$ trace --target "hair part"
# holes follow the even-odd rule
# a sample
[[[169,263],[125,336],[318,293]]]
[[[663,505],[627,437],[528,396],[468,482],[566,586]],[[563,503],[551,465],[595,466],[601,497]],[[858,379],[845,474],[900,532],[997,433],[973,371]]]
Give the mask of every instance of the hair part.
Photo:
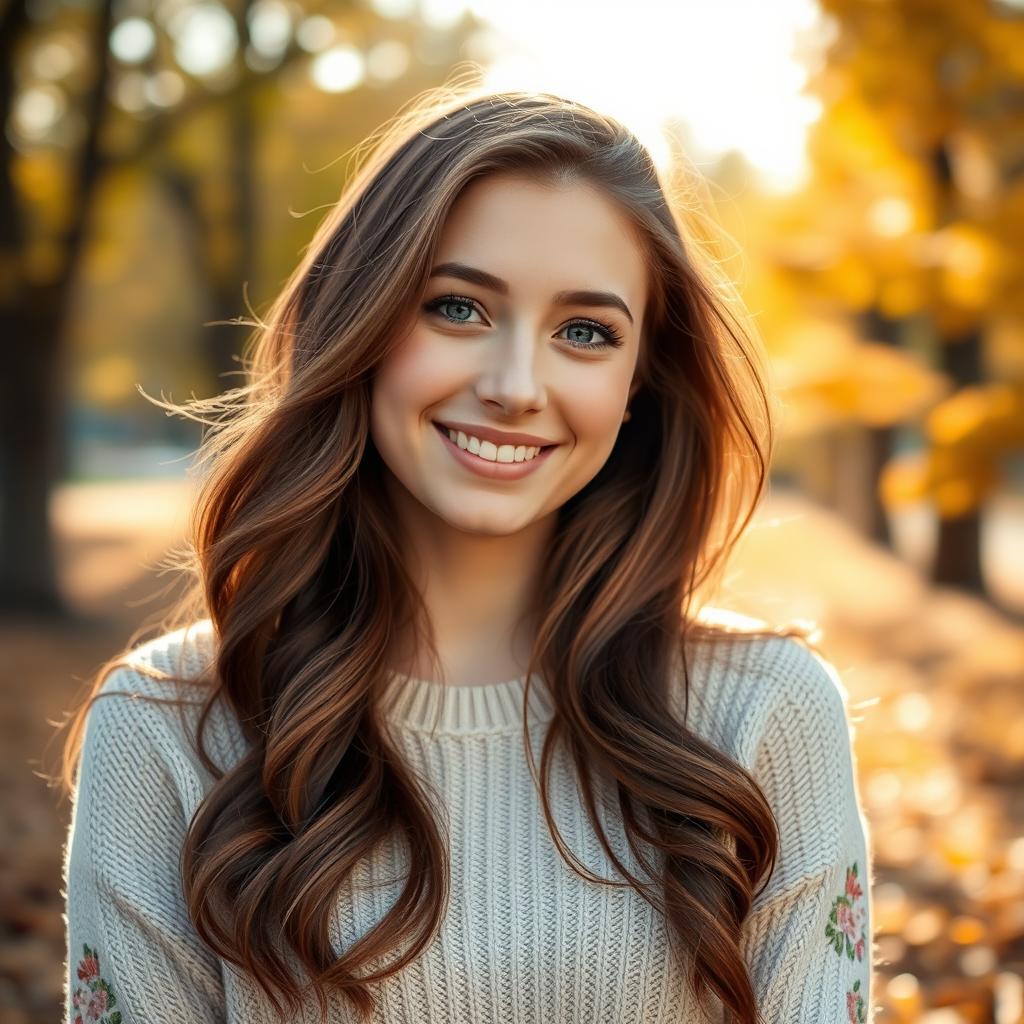
[[[202,680],[186,679],[205,697],[195,744],[215,781],[189,826],[181,861],[183,891],[196,932],[217,955],[252,975],[279,1013],[297,1012],[305,992],[294,967],[304,971],[326,1022],[328,992],[342,992],[365,1021],[375,1008],[372,983],[398,972],[421,953],[441,927],[448,899],[448,850],[428,793],[403,762],[383,723],[390,651],[406,627],[437,659],[424,604],[404,566],[385,498],[383,465],[369,435],[370,382],[417,308],[448,212],[469,181],[508,171],[561,187],[576,183],[596,188],[625,214],[646,259],[651,284],[631,415],[601,471],[559,510],[557,528],[533,598],[538,630],[526,677],[541,672],[557,707],[536,767],[526,725],[523,740],[555,843],[574,871],[600,884],[628,884],[666,916],[697,998],[713,991],[735,1022],[754,1024],[761,1019],[739,945],[742,923],[775,864],[779,836],[770,806],[749,771],[687,728],[688,652],[696,639],[730,643],[772,634],[809,639],[802,628],[731,631],[700,621],[701,596],[712,593],[765,488],[775,430],[763,359],[731,288],[685,221],[701,213],[683,209],[636,137],[616,120],[553,94],[442,89],[423,94],[366,141],[349,185],[316,232],[301,261],[249,340],[248,382],[215,398],[156,404],[209,426],[197,459],[206,472],[191,512],[188,545],[177,564],[190,586],[160,629],[210,617],[217,640],[215,662]],[[332,897],[362,859],[391,834],[404,836],[411,859],[406,888],[382,921],[337,957],[328,939]],[[565,848],[548,805],[547,779],[559,741],[575,762],[583,801],[603,847],[627,883],[596,878]],[[227,702],[250,744],[247,754],[227,771],[213,762],[202,738],[216,700]],[[630,843],[648,875],[636,878],[612,849],[595,809],[595,778],[613,786]],[[62,783],[72,791],[88,709],[124,654],[105,663],[72,719],[63,752]],[[403,954],[375,975],[366,966],[399,946]]]

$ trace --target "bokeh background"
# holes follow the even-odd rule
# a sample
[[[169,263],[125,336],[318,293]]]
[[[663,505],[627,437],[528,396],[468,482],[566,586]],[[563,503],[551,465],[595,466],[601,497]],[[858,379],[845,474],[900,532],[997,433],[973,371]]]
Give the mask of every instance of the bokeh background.
[[[0,5],[0,334],[0,694],[0,1019],[9,1024],[60,1019],[64,952],[60,863],[69,807],[44,780],[54,763],[53,727],[105,659],[168,600],[163,555],[183,537],[198,424],[163,411],[144,396],[204,397],[241,382],[239,356],[249,329],[236,321],[265,311],[351,172],[353,147],[420,91],[468,73],[492,86],[558,91],[620,117],[642,137],[684,201],[703,204],[716,227],[707,238],[760,329],[784,413],[770,492],[739,550],[722,604],[770,620],[812,620],[850,695],[860,789],[873,835],[878,1022],[1020,1024],[1024,1012],[1024,2],[1002,0],[716,0],[716,4],[449,0],[9,0]],[[688,185],[695,171],[709,186],[704,200]]]

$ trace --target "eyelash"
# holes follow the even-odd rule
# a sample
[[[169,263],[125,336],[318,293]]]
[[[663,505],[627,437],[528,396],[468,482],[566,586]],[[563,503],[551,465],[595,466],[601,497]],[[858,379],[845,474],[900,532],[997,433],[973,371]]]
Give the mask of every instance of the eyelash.
[[[601,321],[584,318],[578,318],[565,325],[562,329],[579,324],[583,324],[596,330],[605,337],[605,341],[598,343],[586,343],[574,342],[568,339],[561,339],[573,347],[583,350],[592,350],[610,347],[620,347],[623,341],[622,336],[610,325]],[[475,301],[467,297],[452,294],[448,294],[432,300],[424,305],[424,311],[436,311],[441,306],[447,303],[460,304],[465,304],[479,313],[483,313]],[[440,313],[450,323],[464,323],[467,321],[460,321]]]

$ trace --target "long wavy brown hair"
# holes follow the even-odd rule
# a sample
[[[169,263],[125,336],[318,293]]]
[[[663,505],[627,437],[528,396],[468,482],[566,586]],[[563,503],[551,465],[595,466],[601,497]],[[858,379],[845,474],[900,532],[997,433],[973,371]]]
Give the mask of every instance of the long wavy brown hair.
[[[384,465],[370,438],[370,382],[418,309],[447,214],[468,181],[510,170],[542,181],[594,185],[628,216],[645,255],[650,288],[631,414],[602,470],[562,507],[536,595],[536,635],[526,675],[542,674],[555,706],[537,770],[526,731],[524,740],[553,839],[573,870],[596,883],[630,885],[666,916],[697,999],[711,990],[740,1024],[761,1021],[740,946],[741,926],[777,861],[778,831],[769,803],[748,770],[687,728],[689,643],[786,634],[812,644],[801,626],[737,630],[703,621],[700,598],[714,590],[767,485],[776,414],[757,337],[715,257],[699,175],[662,176],[642,143],[618,121],[561,96],[526,92],[489,93],[452,84],[421,94],[357,148],[351,179],[265,318],[255,317],[244,355],[245,383],[214,398],[159,404],[207,425],[197,458],[204,469],[180,563],[189,587],[159,629],[210,618],[217,642],[214,661],[198,684],[205,695],[195,743],[215,781],[191,822],[180,859],[183,891],[196,932],[219,957],[250,973],[282,1015],[312,990],[326,1019],[328,992],[342,992],[365,1021],[376,1007],[371,985],[408,965],[437,934],[448,903],[448,853],[429,796],[388,737],[381,712],[398,628],[407,627],[437,660],[424,604],[401,560],[384,489]],[[405,837],[411,865],[404,891],[385,918],[339,957],[328,939],[332,894],[389,833]],[[625,882],[596,878],[565,848],[546,799],[552,753],[560,740],[572,756],[590,821]],[[612,848],[595,809],[594,772],[611,779],[631,846],[650,869],[647,879],[633,875]],[[229,769],[219,768],[202,744],[208,715],[218,697],[235,713],[249,743],[247,755]],[[126,662],[127,650],[99,669],[85,700],[68,719],[60,782],[73,793],[87,712],[109,672]],[[404,955],[376,974],[364,969],[376,958],[404,946]],[[295,956],[309,978],[304,986],[288,963]]]

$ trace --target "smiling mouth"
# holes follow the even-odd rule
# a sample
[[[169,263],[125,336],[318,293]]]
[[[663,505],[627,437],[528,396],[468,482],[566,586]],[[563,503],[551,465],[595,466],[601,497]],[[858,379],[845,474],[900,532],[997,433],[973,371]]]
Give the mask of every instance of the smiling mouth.
[[[466,433],[432,419],[433,427],[445,440],[457,446],[459,451],[490,465],[508,466],[531,462],[558,446],[557,444],[500,444],[496,442],[474,437],[476,452],[469,445],[462,447],[457,440],[459,433]],[[480,450],[484,445],[489,445],[487,452],[496,458],[489,458],[485,455],[481,455]],[[505,458],[499,459],[498,455],[503,449]],[[510,454],[507,449],[513,450]]]

